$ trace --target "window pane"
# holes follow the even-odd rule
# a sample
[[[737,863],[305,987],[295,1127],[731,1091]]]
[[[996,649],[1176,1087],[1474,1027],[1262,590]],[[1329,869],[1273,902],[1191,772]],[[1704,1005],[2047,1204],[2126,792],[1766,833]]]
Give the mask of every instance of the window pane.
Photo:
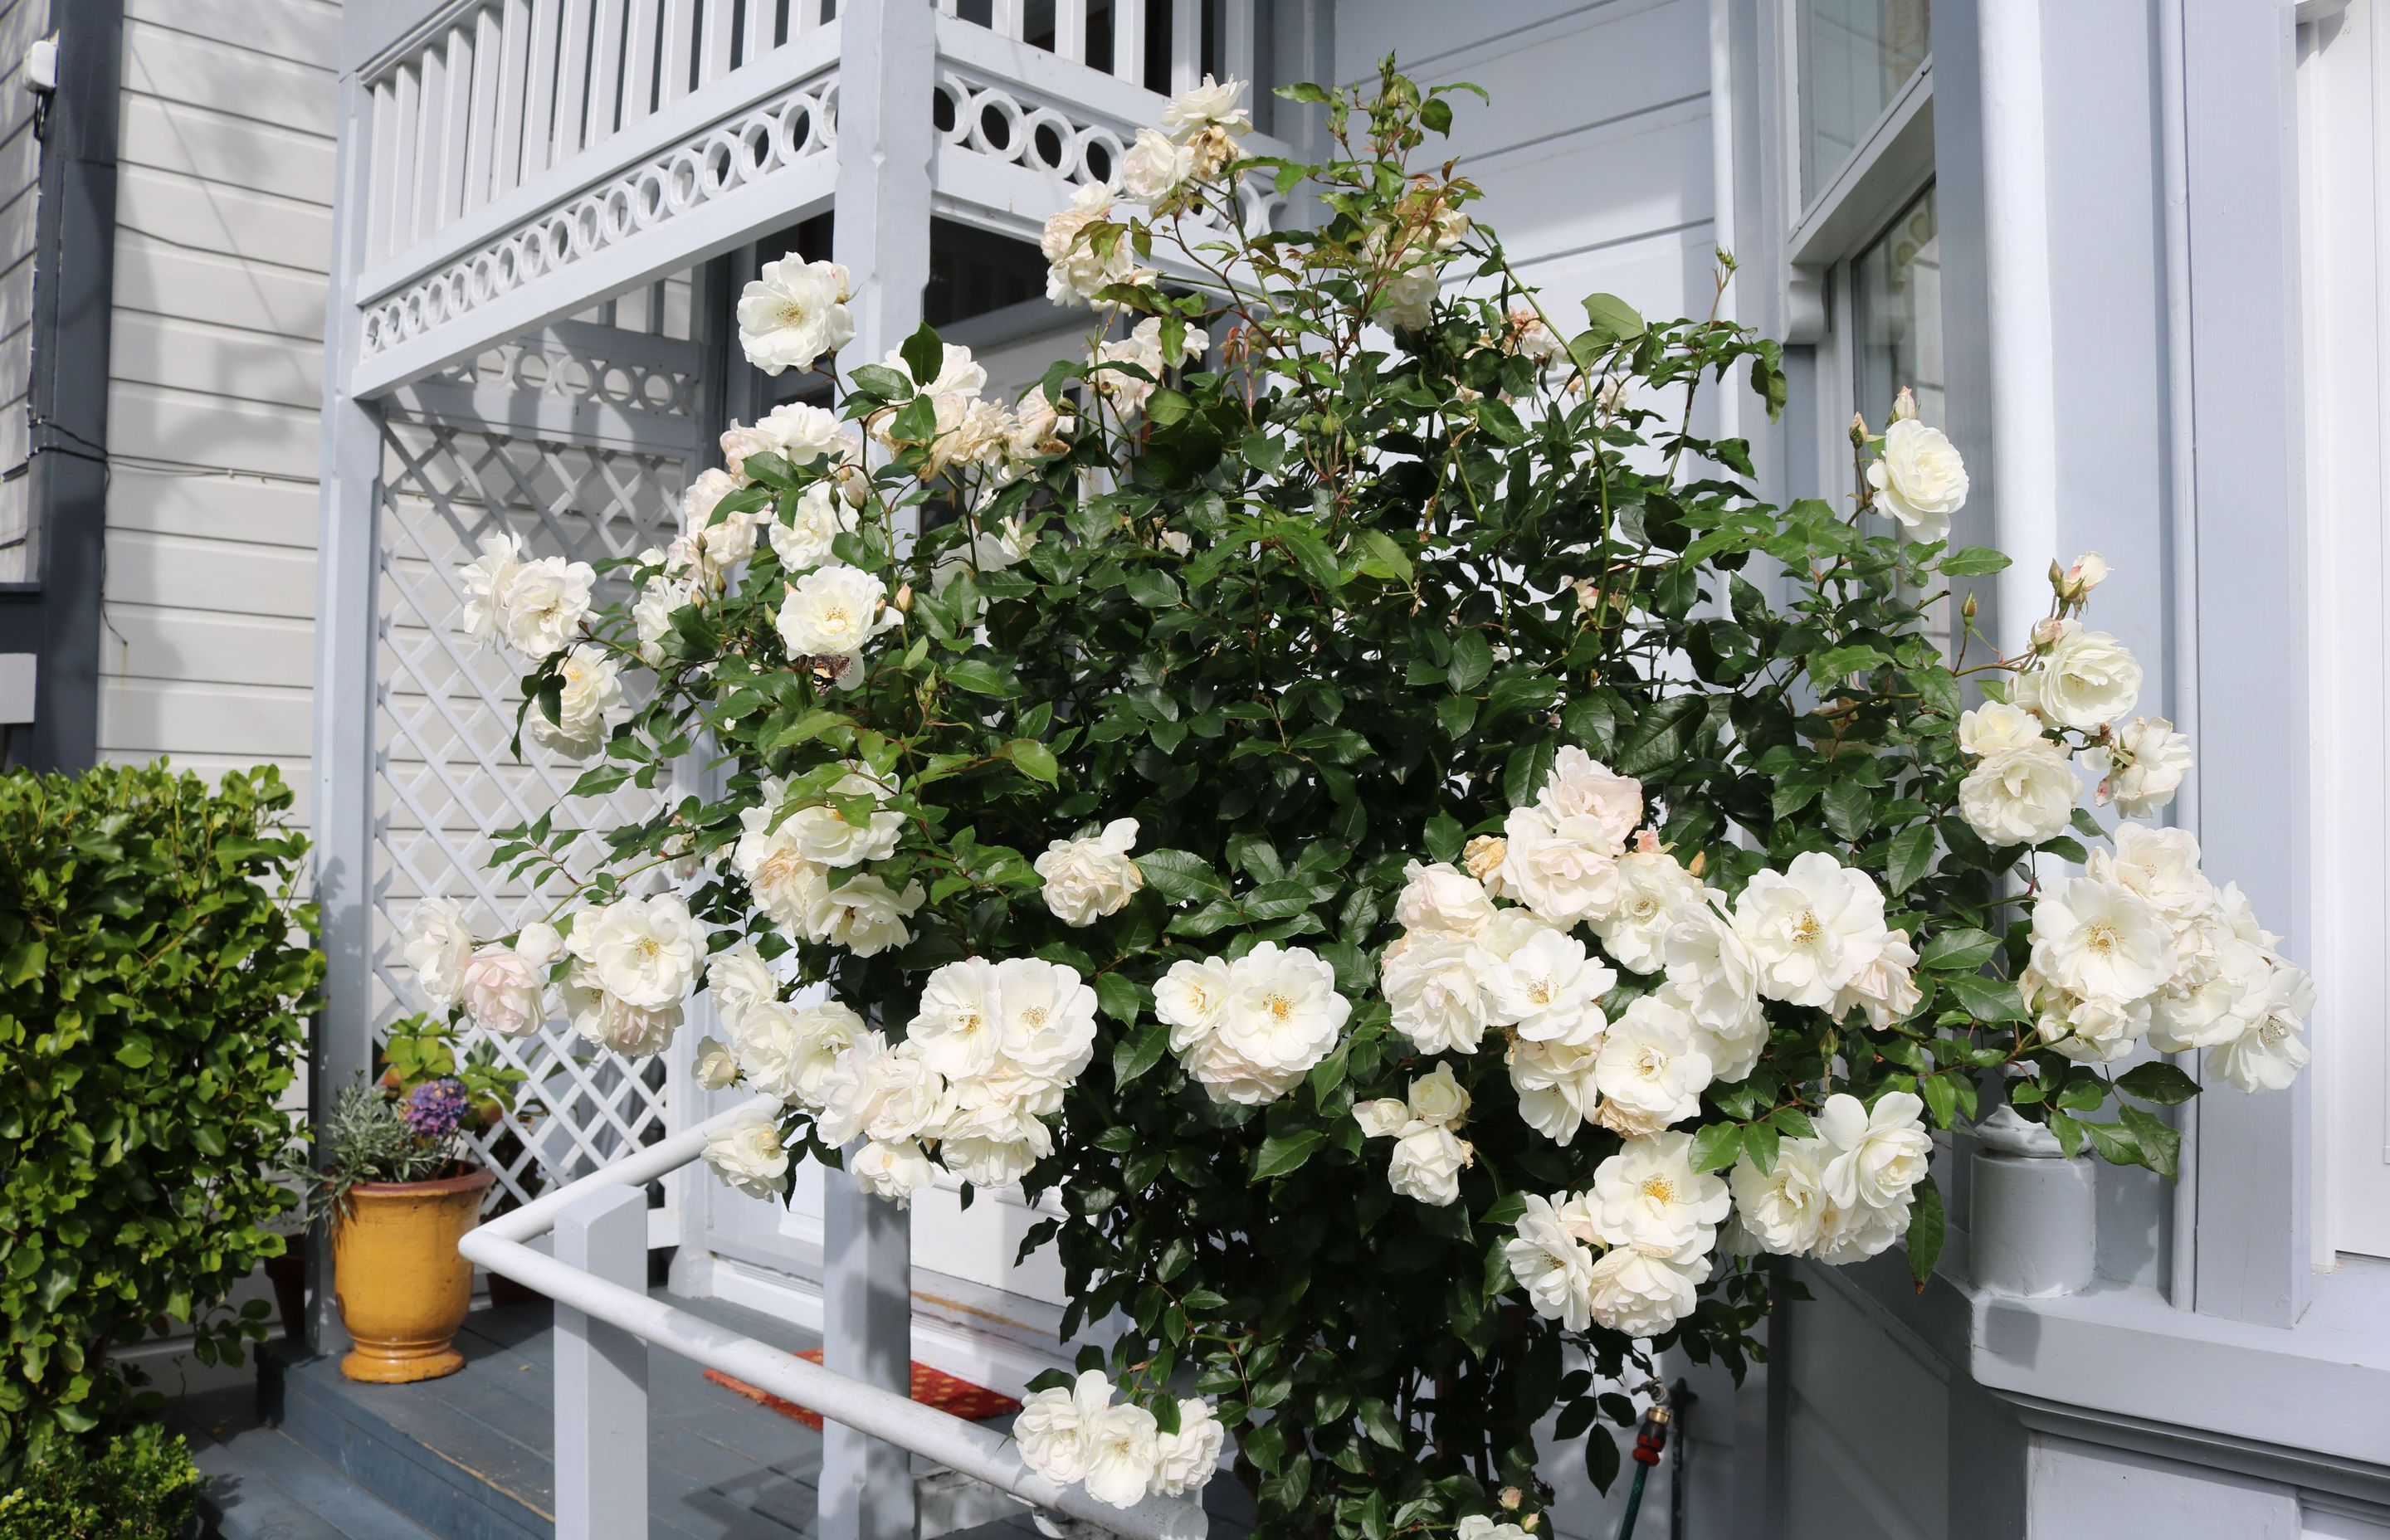
[[[1929,47],[1929,0],[1799,0],[1799,32],[1802,198],[1811,202],[1843,168],[1891,101],[1925,59]]]
[[[1935,428],[1944,426],[1945,379],[1935,192],[1929,186],[1857,260],[1855,275],[1857,365],[1856,393],[1858,409],[1879,430],[1888,418],[1895,393],[1904,386],[1914,391],[1920,419]]]

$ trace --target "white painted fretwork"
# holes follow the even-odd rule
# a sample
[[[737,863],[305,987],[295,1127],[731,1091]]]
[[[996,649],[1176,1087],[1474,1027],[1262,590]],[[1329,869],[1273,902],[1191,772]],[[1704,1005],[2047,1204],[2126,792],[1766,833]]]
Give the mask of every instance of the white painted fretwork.
[[[363,352],[373,356],[712,201],[826,153],[835,138],[835,76],[826,75],[698,135],[517,227],[368,307],[364,315]]]

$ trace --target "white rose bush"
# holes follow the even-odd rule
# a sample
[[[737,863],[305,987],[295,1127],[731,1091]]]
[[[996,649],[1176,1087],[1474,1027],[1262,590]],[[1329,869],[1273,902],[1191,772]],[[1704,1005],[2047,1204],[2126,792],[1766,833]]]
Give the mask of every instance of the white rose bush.
[[[2211,1082],[2278,1089],[2301,1067],[2310,982],[2163,813],[2191,767],[2186,740],[2141,709],[2142,668],[2088,612],[2104,561],[2052,570],[2052,607],[2007,651],[1977,633],[1972,585],[2008,559],[1948,541],[1968,485],[1960,454],[1902,399],[1882,436],[1855,424],[1855,500],[1760,503],[1745,444],[1692,435],[1696,393],[1737,376],[1780,406],[1777,347],[1719,320],[1656,324],[1600,295],[1578,328],[1516,277],[1454,171],[1411,164],[1452,108],[1387,68],[1372,95],[1297,85],[1283,94],[1325,109],[1338,158],[1319,166],[1246,157],[1242,87],[1206,80],[1045,230],[1050,298],[1090,314],[1086,348],[1008,404],[970,354],[924,328],[890,356],[841,369],[849,278],[831,263],[773,263],[738,308],[757,366],[816,374],[829,393],[728,430],[672,545],[598,573],[494,539],[465,572],[467,633],[519,656],[533,741],[592,760],[576,790],[657,785],[702,749],[722,789],[611,829],[594,866],[553,815],[508,833],[497,858],[555,898],[549,917],[515,938],[474,939],[453,910],[427,905],[405,945],[434,1003],[511,1034],[559,1011],[592,1043],[631,1056],[659,1051],[703,988],[722,1026],[696,1053],[701,1084],[766,1092],[784,1110],[721,1133],[706,1160],[741,1191],[782,1195],[809,1158],[901,1204],[933,1182],[1060,1195],[1028,1243],[1057,1247],[1072,1293],[1064,1334],[1110,1319],[1124,1335],[1031,1396],[1017,1433],[1031,1465],[1116,1504],[1199,1489],[1227,1450],[1273,1534],[1536,1528],[1538,1423],[1551,1413],[1605,1484],[1620,1461],[1610,1431],[1667,1350],[1742,1368],[1783,1256],[1849,1264],[1899,1250],[1921,1287],[1944,1235],[1934,1136],[2004,1102],[2075,1150],[2172,1174],[2179,1138],[2165,1111]],[[1241,178],[1315,197],[1318,228],[1265,233],[1239,223]],[[1946,645],[1926,623],[1946,604],[1962,622]]]

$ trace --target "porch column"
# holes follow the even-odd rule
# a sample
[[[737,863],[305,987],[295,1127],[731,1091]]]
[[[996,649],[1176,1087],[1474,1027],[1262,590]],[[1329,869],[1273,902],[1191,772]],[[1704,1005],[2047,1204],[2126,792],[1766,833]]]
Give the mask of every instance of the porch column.
[[[919,326],[928,274],[935,36],[932,0],[854,0],[843,6],[833,254],[852,276],[856,333],[842,362],[848,367],[878,360]],[[868,1196],[845,1173],[827,1173],[823,1329],[826,1367],[902,1394],[909,1392],[909,1216],[893,1205]],[[820,1540],[913,1540],[918,1521],[909,1457],[904,1450],[833,1423],[827,1424],[819,1499]]]
[[[314,875],[328,966],[324,1005],[315,1020],[309,1063],[310,1115],[321,1129],[338,1093],[369,1071],[372,1048],[372,857],[374,815],[380,434],[380,404],[353,399],[349,387],[363,330],[354,300],[357,276],[365,263],[372,96],[351,73],[341,81],[340,129],[325,348],[312,764]],[[306,1335],[316,1352],[337,1352],[347,1342],[334,1299],[328,1226],[317,1225],[310,1237],[309,1276],[314,1288]]]

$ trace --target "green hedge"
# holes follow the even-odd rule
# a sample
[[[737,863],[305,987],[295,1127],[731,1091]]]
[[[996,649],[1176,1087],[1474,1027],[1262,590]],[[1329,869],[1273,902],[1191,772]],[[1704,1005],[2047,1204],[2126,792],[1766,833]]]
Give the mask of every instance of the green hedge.
[[[89,1454],[72,1444],[61,1444],[25,1473],[19,1485],[0,1494],[0,1540],[178,1540],[189,1532],[200,1478],[184,1441],[153,1425],[138,1428]]]
[[[292,795],[272,768],[227,775],[216,789],[162,765],[101,768],[80,776],[0,775],[0,1481],[71,1436],[103,1434],[128,1404],[128,1389],[104,1361],[109,1346],[140,1341],[161,1318],[191,1326],[201,1359],[239,1358],[241,1338],[262,1338],[263,1305],[232,1317],[221,1308],[234,1287],[285,1243],[269,1226],[292,1204],[284,1171],[297,1126],[278,1106],[305,1052],[305,1020],[323,975],[313,906],[293,902],[306,842],[285,824]]]

